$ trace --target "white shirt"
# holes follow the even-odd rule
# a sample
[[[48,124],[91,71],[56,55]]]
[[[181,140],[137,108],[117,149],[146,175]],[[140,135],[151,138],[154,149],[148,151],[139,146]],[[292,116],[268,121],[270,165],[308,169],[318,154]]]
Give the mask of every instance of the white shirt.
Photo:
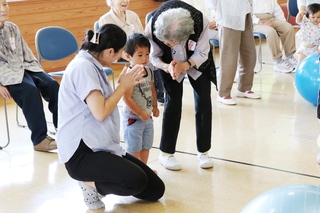
[[[61,163],[67,162],[73,155],[77,149],[80,143],[80,140],[83,139],[84,143],[95,152],[98,151],[106,151],[114,154],[120,156],[125,154],[125,150],[120,145],[120,115],[117,107],[115,108],[107,118],[101,122],[95,119],[89,108],[85,102],[85,100],[89,93],[94,90],[99,90],[103,94],[105,99],[109,98],[113,92],[113,91],[107,76],[104,72],[101,64],[90,54],[81,49],[74,59],[70,62],[62,79],[59,91],[58,114],[59,115],[58,124],[59,128],[56,139],[58,148],[59,159]]]
[[[134,33],[143,33],[144,29],[142,25],[141,21],[138,15],[134,12],[130,10],[127,10],[125,11],[126,15],[126,22],[124,22],[118,18],[118,17],[111,8],[110,11],[100,17],[99,22],[99,26],[101,26],[105,24],[114,24],[118,26],[123,29],[126,33],[127,36],[131,35]]]
[[[302,6],[308,6],[310,4],[316,3],[320,4],[320,0],[297,0],[298,8],[300,8]]]
[[[200,11],[207,17],[210,22],[214,21],[214,16],[215,18],[213,10],[207,9],[206,5],[204,0],[181,0],[191,5],[196,8],[196,9]]]
[[[259,22],[259,18],[258,18],[254,15],[259,14],[271,14],[274,18],[279,20],[286,21],[283,11],[277,1],[278,0],[253,0],[252,9],[253,16],[252,17],[253,23],[256,24]]]
[[[216,18],[215,18],[218,25],[236,30],[244,31],[245,29],[245,23],[246,15],[251,12],[251,8],[252,0],[204,0],[208,2],[206,3],[207,7],[214,9],[216,12]]]

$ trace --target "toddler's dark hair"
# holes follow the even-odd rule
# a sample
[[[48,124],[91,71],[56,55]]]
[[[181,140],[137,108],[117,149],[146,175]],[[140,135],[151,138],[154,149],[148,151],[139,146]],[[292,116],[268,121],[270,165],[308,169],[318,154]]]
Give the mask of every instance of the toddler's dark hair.
[[[149,50],[150,52],[150,43],[147,37],[140,33],[135,33],[129,36],[126,44],[125,51],[127,53],[132,57],[135,52],[137,47],[147,47]]]
[[[310,14],[314,14],[320,11],[320,4],[316,3],[312,3],[314,4],[309,4],[306,9],[306,16],[308,19]]]

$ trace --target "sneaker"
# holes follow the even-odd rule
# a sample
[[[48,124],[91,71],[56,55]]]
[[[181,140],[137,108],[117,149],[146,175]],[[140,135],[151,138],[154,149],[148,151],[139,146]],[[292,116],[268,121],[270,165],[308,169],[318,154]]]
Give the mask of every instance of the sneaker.
[[[224,97],[217,96],[217,102],[224,103],[222,104],[229,105],[236,105],[236,101],[231,97],[230,96]]]
[[[317,162],[320,166],[320,153],[318,154],[316,160],[317,158]]]
[[[295,68],[296,67],[298,63],[297,59],[293,56],[292,55],[288,57],[285,59],[285,60]]]
[[[181,165],[172,154],[167,156],[162,156],[164,155],[160,154],[159,159],[159,161],[166,169],[175,171],[180,170],[181,170]]]
[[[34,146],[34,150],[36,151],[40,151],[47,152],[57,149],[57,145],[55,139],[54,139],[47,135],[45,139],[38,144]]]
[[[213,162],[211,158],[209,157],[207,153],[200,153],[197,155],[198,161],[199,159],[199,164],[200,168],[206,169],[214,167],[213,166]]]
[[[288,61],[281,59],[280,62],[274,62],[274,70],[279,72],[286,73],[291,73],[294,69],[293,64],[292,66],[289,62],[288,64]]]
[[[256,99],[260,99],[261,97],[261,95],[253,92],[254,91],[248,91],[242,92],[238,90],[237,91],[236,96],[242,98]]]

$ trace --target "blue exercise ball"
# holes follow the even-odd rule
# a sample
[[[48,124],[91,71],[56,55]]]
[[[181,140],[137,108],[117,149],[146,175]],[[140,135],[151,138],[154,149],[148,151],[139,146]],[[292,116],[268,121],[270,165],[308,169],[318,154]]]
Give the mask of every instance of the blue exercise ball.
[[[320,213],[320,187],[315,185],[306,185],[291,185],[279,187],[268,191],[260,195],[251,201],[240,213]]]
[[[318,54],[314,54],[307,57],[303,60],[300,63],[296,68],[295,81],[296,88],[300,95],[307,101],[313,104],[313,105],[317,105],[318,95],[319,86],[320,82],[319,73],[319,56]]]

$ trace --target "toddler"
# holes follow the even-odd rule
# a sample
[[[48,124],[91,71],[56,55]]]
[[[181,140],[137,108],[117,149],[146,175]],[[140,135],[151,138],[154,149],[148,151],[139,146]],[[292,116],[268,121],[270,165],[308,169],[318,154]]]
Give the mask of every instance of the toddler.
[[[128,37],[125,50],[126,57],[129,59],[131,67],[137,64],[141,64],[145,66],[146,75],[144,76],[143,81],[133,87],[125,92],[123,98],[125,105],[123,111],[123,119],[124,139],[126,144],[126,148],[128,152],[139,159],[146,164],[148,160],[149,152],[152,146],[154,133],[152,115],[157,118],[159,115],[159,110],[157,106],[157,101],[156,90],[154,84],[152,72],[150,68],[146,66],[149,62],[150,44],[148,39],[142,33],[135,33]]]
[[[313,4],[309,4],[307,7],[306,12],[303,11],[299,12],[296,18],[296,22],[301,26],[301,29],[297,32],[296,36],[300,39],[301,43],[300,47],[297,51],[298,59],[298,63],[299,63],[305,58],[310,55],[318,52],[318,48],[320,40],[320,4],[315,3]]]

